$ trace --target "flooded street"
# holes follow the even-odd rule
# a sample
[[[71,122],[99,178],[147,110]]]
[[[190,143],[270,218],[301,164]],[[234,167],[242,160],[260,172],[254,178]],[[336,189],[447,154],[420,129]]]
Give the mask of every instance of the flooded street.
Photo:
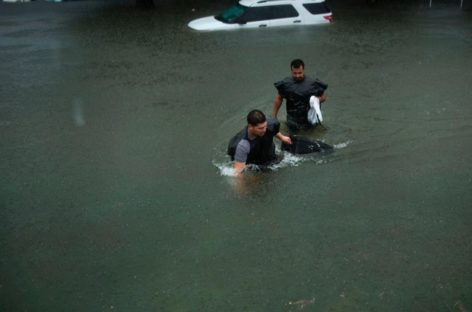
[[[163,1],[153,10],[136,9],[132,3],[115,1],[0,3],[0,311],[394,311],[472,311],[472,57],[472,12],[459,9],[456,2],[438,1],[431,7],[420,1],[366,5],[364,1],[328,1],[335,19],[331,25],[197,33],[186,26],[191,19],[214,14],[231,5],[233,1],[195,1]],[[270,114],[276,92],[273,83],[289,75],[291,59],[303,58],[307,74],[328,83],[328,101],[323,105],[324,128],[306,134],[336,147],[330,155],[286,156],[283,162],[269,172],[249,174],[238,181],[228,173],[232,167],[225,153],[228,140],[243,127],[247,113],[255,108]],[[278,117],[285,122],[284,107]]]

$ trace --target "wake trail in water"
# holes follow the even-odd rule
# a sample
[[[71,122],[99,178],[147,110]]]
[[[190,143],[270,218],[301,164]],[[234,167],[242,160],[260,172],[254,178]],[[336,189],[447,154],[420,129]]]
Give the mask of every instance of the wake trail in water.
[[[277,150],[278,154],[282,155],[283,157],[281,161],[275,164],[262,168],[255,165],[250,166],[249,169],[251,171],[276,171],[283,168],[300,166],[299,165],[306,162],[313,162],[317,165],[321,165],[326,163],[329,161],[325,158],[320,158],[320,154],[318,153],[300,155],[294,154],[288,152]],[[232,162],[228,160],[229,161],[213,161],[213,163],[219,170],[219,174],[222,176],[237,176],[232,166]],[[345,148],[353,142],[349,140],[349,141],[338,143],[333,146],[335,150],[340,150]]]

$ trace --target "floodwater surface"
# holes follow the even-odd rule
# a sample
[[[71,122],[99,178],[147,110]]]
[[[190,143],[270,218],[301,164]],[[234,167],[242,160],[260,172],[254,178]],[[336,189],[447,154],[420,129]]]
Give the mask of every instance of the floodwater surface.
[[[472,311],[472,105],[472,22],[470,11],[461,10],[456,3],[434,2],[432,9],[420,2],[366,5],[365,1],[331,2],[335,18],[332,25],[199,33],[185,26],[192,19],[218,12],[233,2],[164,2],[152,10],[138,9],[128,2],[0,3],[0,311]],[[270,114],[275,93],[274,82],[290,74],[289,65],[292,58],[302,58],[306,64],[306,73],[329,84],[327,101],[323,107],[324,127],[304,134],[335,146],[335,152],[327,155],[286,156],[283,162],[268,172],[249,173],[237,180],[231,174],[231,165],[225,154],[228,139],[245,125],[245,116],[253,107]],[[278,118],[284,123],[284,108]]]

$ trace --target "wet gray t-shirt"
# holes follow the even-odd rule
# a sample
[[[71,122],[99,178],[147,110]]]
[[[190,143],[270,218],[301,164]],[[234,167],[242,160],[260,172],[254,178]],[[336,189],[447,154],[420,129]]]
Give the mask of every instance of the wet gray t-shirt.
[[[250,144],[248,140],[246,139],[242,139],[238,144],[236,150],[234,158],[234,160],[239,162],[243,162],[245,163],[247,159],[247,157],[250,151]]]

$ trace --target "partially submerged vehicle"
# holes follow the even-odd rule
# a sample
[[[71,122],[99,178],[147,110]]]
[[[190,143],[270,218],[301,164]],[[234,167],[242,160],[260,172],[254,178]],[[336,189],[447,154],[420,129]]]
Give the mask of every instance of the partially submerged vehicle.
[[[239,3],[229,8],[218,15],[205,17],[191,21],[188,26],[193,29],[203,31],[223,30],[282,26],[297,25],[303,25],[326,24],[332,22],[332,13],[326,4],[324,0],[240,0]]]

